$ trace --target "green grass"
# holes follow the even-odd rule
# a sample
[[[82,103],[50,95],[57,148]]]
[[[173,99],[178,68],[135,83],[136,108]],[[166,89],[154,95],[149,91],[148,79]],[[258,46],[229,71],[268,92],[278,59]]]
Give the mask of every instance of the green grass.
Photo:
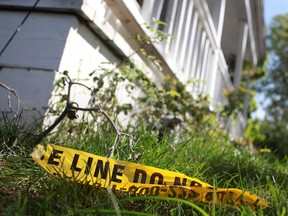
[[[234,187],[248,191],[259,196],[270,203],[270,207],[264,210],[260,208],[255,211],[246,206],[235,209],[229,207],[217,206],[174,198],[164,197],[147,197],[134,195],[117,191],[111,193],[104,189],[86,185],[82,185],[64,179],[60,179],[48,174],[42,169],[34,165],[33,160],[29,155],[34,147],[32,141],[34,136],[20,133],[14,122],[7,122],[0,127],[0,215],[7,215],[150,215],[280,215],[287,215],[288,209],[288,159],[280,161],[271,154],[254,154],[245,147],[239,148],[234,147],[227,137],[220,134],[198,132],[182,138],[177,141],[166,138],[158,143],[155,132],[140,125],[132,130],[133,141],[126,137],[119,142],[115,152],[115,158],[180,172],[218,187]],[[90,124],[78,125],[69,126],[69,130],[60,127],[58,131],[44,140],[43,144],[52,143],[77,149],[100,155],[104,155],[108,153],[115,135],[110,127],[102,127],[95,130]]]

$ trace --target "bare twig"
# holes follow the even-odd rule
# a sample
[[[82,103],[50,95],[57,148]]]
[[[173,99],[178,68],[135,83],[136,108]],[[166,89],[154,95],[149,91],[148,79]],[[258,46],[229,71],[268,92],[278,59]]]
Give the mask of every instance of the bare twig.
[[[43,138],[49,134],[64,118],[66,115],[71,119],[77,118],[76,117],[75,112],[78,111],[88,111],[92,116],[96,121],[96,118],[94,112],[96,111],[102,114],[109,122],[114,130],[116,134],[113,145],[111,146],[109,156],[111,159],[114,155],[115,149],[119,140],[119,137],[123,135],[127,136],[131,136],[128,134],[122,133],[118,128],[112,119],[100,106],[92,108],[85,108],[79,107],[77,103],[73,102],[71,102],[71,89],[73,85],[80,85],[88,89],[88,90],[92,90],[89,87],[81,83],[75,82],[73,82],[71,78],[69,76],[67,71],[64,71],[64,75],[66,75],[67,79],[68,87],[67,94],[66,105],[64,109],[60,115],[54,122],[53,124],[48,127],[48,128],[38,135],[35,142],[37,144],[41,142]]]
[[[12,88],[8,87],[8,86],[1,82],[0,83],[0,87],[1,87],[9,91],[9,93],[12,92],[15,96],[17,100],[17,103],[16,110],[15,112],[12,106],[10,94],[8,94],[8,105],[10,109],[14,114],[18,115],[19,111],[20,103],[20,98],[16,90]]]

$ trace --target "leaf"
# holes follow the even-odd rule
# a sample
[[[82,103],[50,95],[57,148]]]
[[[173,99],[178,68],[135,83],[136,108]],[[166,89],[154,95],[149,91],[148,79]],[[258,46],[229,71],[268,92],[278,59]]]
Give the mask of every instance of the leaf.
[[[135,39],[141,41],[142,38],[140,34],[136,34],[135,37]]]
[[[175,97],[180,97],[180,95],[176,90],[172,89],[171,91],[170,89],[170,93],[169,91],[170,96]]]

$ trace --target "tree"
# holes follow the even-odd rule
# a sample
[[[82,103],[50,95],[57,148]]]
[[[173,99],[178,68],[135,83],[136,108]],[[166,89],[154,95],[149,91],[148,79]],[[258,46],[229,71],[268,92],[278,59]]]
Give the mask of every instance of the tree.
[[[266,111],[266,116],[262,124],[261,129],[266,136],[266,140],[265,144],[276,151],[277,155],[284,156],[288,154],[288,14],[280,15],[274,17],[271,24],[268,28],[267,41],[267,46],[269,53],[269,58],[270,60],[267,66],[268,76],[263,79],[257,89],[264,93],[265,97],[267,98],[265,107]]]

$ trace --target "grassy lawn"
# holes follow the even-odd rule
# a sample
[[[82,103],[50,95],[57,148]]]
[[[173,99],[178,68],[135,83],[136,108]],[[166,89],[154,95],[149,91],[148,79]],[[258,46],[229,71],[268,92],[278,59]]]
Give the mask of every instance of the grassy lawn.
[[[238,208],[219,206],[175,198],[143,196],[116,191],[112,192],[102,188],[78,184],[63,178],[57,178],[47,173],[41,168],[35,165],[30,155],[35,146],[32,141],[33,136],[17,132],[18,128],[10,122],[0,127],[0,215],[145,215],[201,215],[205,212],[210,215],[287,215],[288,209],[288,159],[280,161],[270,153],[254,153],[246,146],[236,147],[226,136],[214,133],[212,128],[207,132],[199,132],[175,139],[166,137],[160,143],[155,132],[139,125],[129,132],[134,138],[122,138],[116,148],[114,158],[184,173],[188,176],[197,178],[214,186],[225,188],[237,188],[255,194],[270,203],[270,207],[264,210],[260,207],[254,211],[244,205]],[[50,143],[81,150],[94,154],[103,156],[108,153],[114,139],[114,133],[111,128],[107,127],[95,130],[88,126],[75,125],[68,130],[60,128],[55,133],[44,140],[43,145]]]

